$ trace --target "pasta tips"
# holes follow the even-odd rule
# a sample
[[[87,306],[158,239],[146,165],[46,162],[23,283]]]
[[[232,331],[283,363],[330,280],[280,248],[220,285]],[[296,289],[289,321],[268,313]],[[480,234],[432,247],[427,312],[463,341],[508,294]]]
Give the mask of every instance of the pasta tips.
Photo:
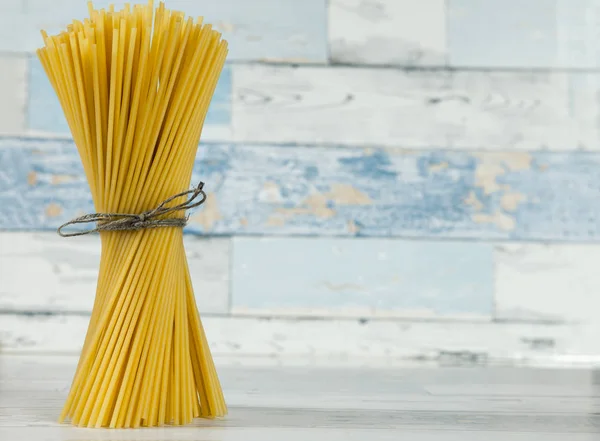
[[[189,190],[193,166],[206,114],[227,54],[227,44],[211,26],[168,9],[161,3],[155,8],[149,4],[97,10],[89,3],[89,18],[71,23],[63,32],[51,36],[42,31],[43,46],[37,54],[58,97],[80,156],[97,213],[145,213],[170,197]],[[206,337],[198,313],[183,244],[183,232],[176,222],[164,222],[165,228],[150,228],[137,231],[100,231],[102,252],[95,301],[80,359],[60,420],[68,420],[77,426],[118,428],[189,423],[195,417],[213,418],[225,415],[227,410]],[[166,210],[163,219],[182,215]],[[186,199],[174,198],[169,206],[181,204]]]

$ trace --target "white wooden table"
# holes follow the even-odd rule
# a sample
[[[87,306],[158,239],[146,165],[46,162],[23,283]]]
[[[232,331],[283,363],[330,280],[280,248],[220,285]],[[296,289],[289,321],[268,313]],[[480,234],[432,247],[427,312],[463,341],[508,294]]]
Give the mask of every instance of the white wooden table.
[[[600,371],[577,370],[462,367],[440,368],[424,365],[407,365],[392,369],[367,368],[358,366],[296,366],[276,360],[258,363],[245,360],[216,360],[231,412],[225,419],[213,421],[197,420],[192,426],[132,430],[82,429],[56,423],[77,359],[73,356],[0,355],[0,441],[177,440],[227,441],[380,440],[460,440],[519,441],[571,439],[577,441],[600,439]]]

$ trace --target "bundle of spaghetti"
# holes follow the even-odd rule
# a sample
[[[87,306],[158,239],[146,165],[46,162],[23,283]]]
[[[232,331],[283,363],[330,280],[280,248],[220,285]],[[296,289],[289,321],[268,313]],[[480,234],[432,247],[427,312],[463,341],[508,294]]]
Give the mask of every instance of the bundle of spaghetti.
[[[155,10],[151,1],[146,5],[125,6],[123,10],[97,10],[89,3],[90,18],[69,24],[64,32],[51,37],[42,31],[44,45],[37,54],[59,99],[81,159],[96,211],[103,213],[142,213],[158,206],[162,201],[189,188],[195,158],[205,117],[227,54],[227,44],[211,26],[167,9],[162,2]],[[165,227],[126,231],[101,231],[101,260],[95,301],[81,355],[60,420],[80,426],[117,428],[190,423],[194,417],[215,417],[225,415],[227,411],[220,384],[197,309],[184,249],[182,227]],[[181,218],[182,213],[171,213],[166,216]],[[182,203],[178,197],[170,205]]]

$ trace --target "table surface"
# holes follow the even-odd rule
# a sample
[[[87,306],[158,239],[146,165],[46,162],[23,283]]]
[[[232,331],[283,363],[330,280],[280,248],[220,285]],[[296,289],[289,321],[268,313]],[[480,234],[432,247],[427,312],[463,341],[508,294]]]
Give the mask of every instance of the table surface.
[[[570,370],[497,367],[434,367],[423,365],[410,365],[389,369],[355,366],[290,366],[273,361],[264,365],[242,361],[217,363],[230,409],[229,416],[220,420],[196,420],[191,426],[132,430],[84,429],[59,424],[55,421],[67,393],[77,358],[72,356],[22,355],[0,355],[0,440],[74,441],[103,440],[200,440],[205,441],[388,440],[409,439],[413,441],[452,440],[520,441],[569,439],[577,441],[600,439],[600,371],[577,369]]]

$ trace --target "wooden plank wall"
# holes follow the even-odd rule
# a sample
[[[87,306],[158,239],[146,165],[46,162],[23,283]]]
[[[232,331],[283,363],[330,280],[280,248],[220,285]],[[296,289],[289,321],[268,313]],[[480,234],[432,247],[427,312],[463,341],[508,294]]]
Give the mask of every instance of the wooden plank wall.
[[[420,0],[255,0],[171,0],[167,6],[205,17],[229,38],[231,53],[210,107],[192,179],[207,182],[208,202],[192,214],[185,239],[199,306],[206,318],[214,351],[221,354],[279,355],[439,359],[448,356],[468,361],[498,358],[514,360],[577,361],[600,360],[600,277],[596,268],[600,255],[600,62],[600,0]],[[80,164],[59,104],[33,52],[40,45],[39,28],[55,31],[75,17],[84,18],[87,8],[82,0],[6,0],[0,3],[0,338],[2,350],[78,351],[93,298],[99,256],[98,237],[61,239],[52,231],[62,222],[93,209]],[[101,8],[111,1],[94,2]]]

